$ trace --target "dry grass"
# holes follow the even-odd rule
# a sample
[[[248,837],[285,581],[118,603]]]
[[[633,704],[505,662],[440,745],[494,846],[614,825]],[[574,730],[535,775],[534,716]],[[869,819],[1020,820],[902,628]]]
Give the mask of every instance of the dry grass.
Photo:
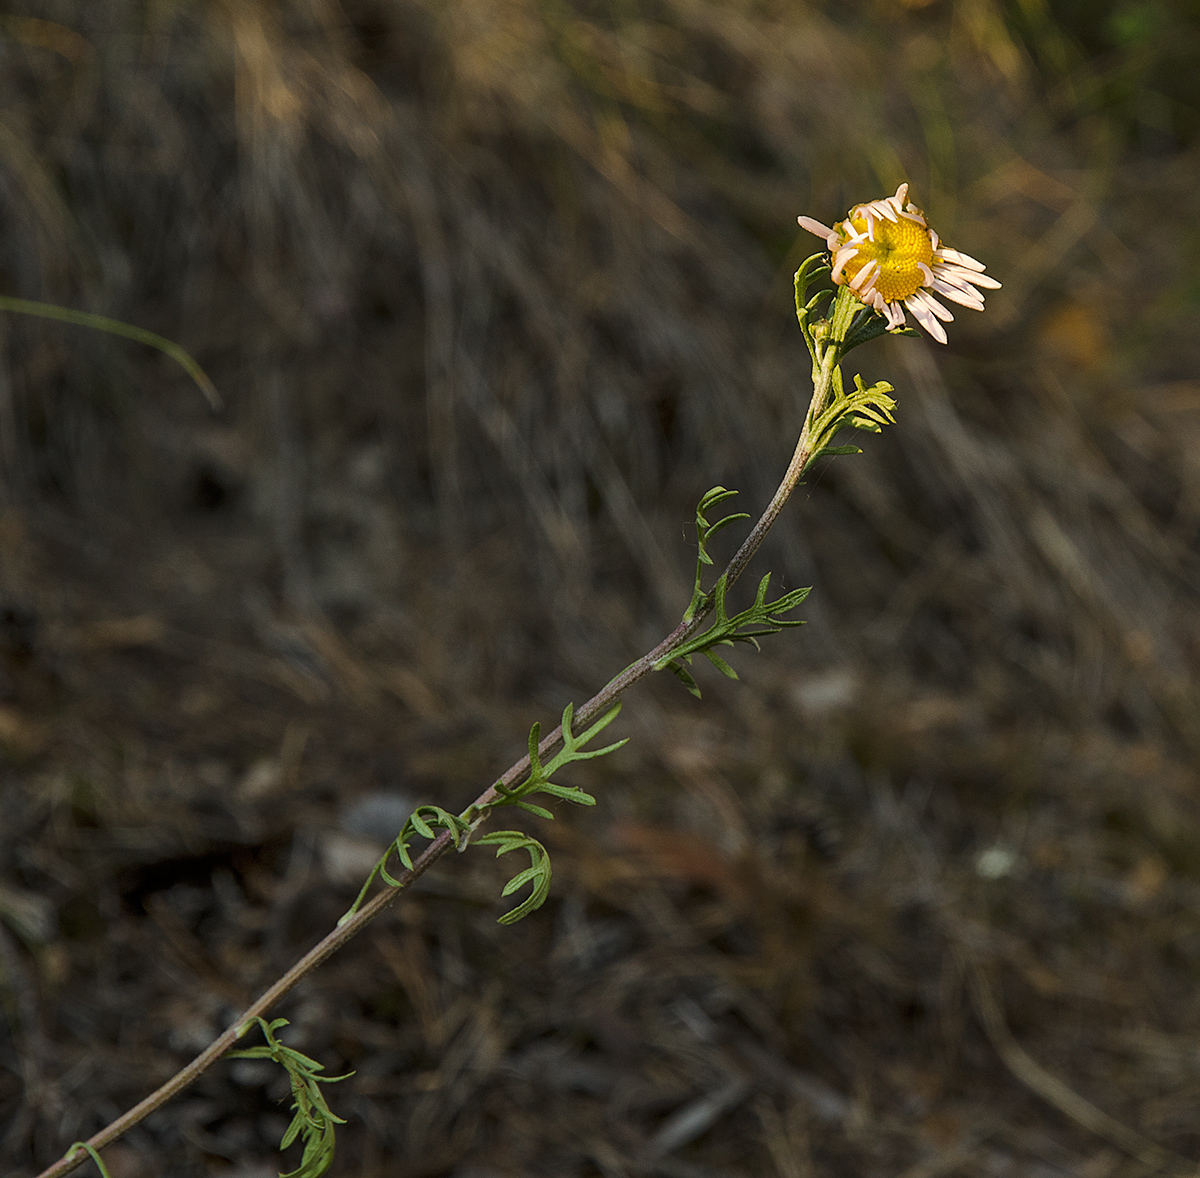
[[[944,237],[984,259],[1005,284],[984,316],[961,315],[948,350],[888,340],[854,356],[898,387],[899,425],[814,480],[759,560],[791,585],[814,583],[806,629],[741,662],[742,685],[708,684],[702,704],[656,682],[625,713],[629,749],[592,772],[602,805],[549,830],[557,877],[551,904],[516,929],[496,928],[496,868],[482,852],[441,868],[377,935],[332,963],[286,1006],[295,1045],[356,1077],[330,1092],[344,1116],[337,1173],[441,1176],[1008,1175],[1134,1178],[1200,1155],[1199,577],[1196,38],[1183,3],[1087,11],[980,1],[824,6],[762,0],[302,0],[42,2],[0,15],[0,281],[5,292],[115,315],[180,340],[209,369],[230,408],[216,418],[165,360],[52,324],[5,319],[0,372],[0,791],[0,1169],[26,1175],[147,1091],[334,920],[407,799],[464,802],[522,746],[524,732],[640,653],[685,604],[690,507],[718,481],[761,505],[789,454],[807,366],[789,316],[790,273],[811,244],[793,229],[798,211],[826,218],[907,178]],[[224,1066],[110,1152],[113,1176],[268,1173],[282,1123],[277,1079],[246,1062]]]

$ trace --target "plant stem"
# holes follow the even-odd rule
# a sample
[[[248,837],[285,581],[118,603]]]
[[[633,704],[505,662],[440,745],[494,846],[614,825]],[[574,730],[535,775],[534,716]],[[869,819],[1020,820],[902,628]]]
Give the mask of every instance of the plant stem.
[[[355,937],[453,845],[449,832],[443,830],[413,862],[413,868],[397,875],[398,887],[387,886],[343,924],[335,928],[244,1011],[235,1022],[205,1050],[148,1097],[87,1140],[87,1145],[97,1150],[113,1142],[192,1083],[238,1041],[258,1017],[265,1017],[274,1005],[327,958]],[[726,567],[723,575],[730,588],[747,566],[781,512],[815,453],[811,426],[827,406],[834,389],[834,376],[842,355],[842,344],[854,315],[862,306],[847,286],[839,286],[831,310],[830,332],[819,361],[814,366],[814,389],[803,428],[784,477],[765,511]],[[713,609],[711,594],[692,618],[682,623],[656,646],[613,679],[574,713],[575,728],[580,730],[608,711],[628,689],[652,672],[656,664],[701,629]],[[498,785],[511,790],[527,776],[531,764],[527,754],[513,765],[474,801],[474,806],[485,806],[499,797]],[[62,1178],[89,1158],[79,1147],[47,1168],[37,1178]],[[539,743],[539,757],[548,758],[562,741],[561,727],[557,727]]]

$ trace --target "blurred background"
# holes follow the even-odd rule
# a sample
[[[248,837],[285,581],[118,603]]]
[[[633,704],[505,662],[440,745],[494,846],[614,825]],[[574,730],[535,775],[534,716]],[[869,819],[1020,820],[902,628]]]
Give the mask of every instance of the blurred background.
[[[415,801],[462,807],[522,751],[530,724],[583,699],[673,627],[691,588],[694,502],[717,483],[757,516],[785,468],[809,392],[808,361],[792,315],[791,272],[819,243],[795,226],[799,212],[828,222],[906,181],[945,241],[983,260],[1005,287],[952,325],[949,346],[887,337],[853,353],[849,369],[896,385],[897,425],[822,470],[796,495],[750,572],[812,589],[805,627],[733,656],[741,684],[700,670],[704,699],[657,679],[636,689],[614,731],[631,744],[564,781],[596,791],[600,805],[539,825],[557,872],[550,902],[515,929],[496,925],[503,868],[484,850],[441,863],[407,900],[282,1004],[290,1043],[351,1077],[327,1092],[344,1125],[333,1173],[417,1178],[1031,1175],[1146,1176],[1200,1156],[1200,569],[1200,9],[1185,0],[12,0],[0,15],[0,292],[115,316],[178,340],[208,369],[226,403],[216,414],[170,360],[130,342],[11,314],[0,327],[0,1172],[29,1176],[166,1079],[332,924]],[[113,1177],[275,1174],[288,1100],[282,1073],[248,1062],[223,1064],[106,1154]]]

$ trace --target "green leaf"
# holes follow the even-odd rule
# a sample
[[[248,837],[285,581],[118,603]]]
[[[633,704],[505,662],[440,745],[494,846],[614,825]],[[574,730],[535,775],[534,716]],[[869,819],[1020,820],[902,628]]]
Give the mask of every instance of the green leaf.
[[[515,803],[519,808],[531,813],[546,820],[554,820],[554,815],[548,810],[533,803],[522,801]]]
[[[592,806],[596,804],[596,798],[577,787],[562,787],[548,781],[540,787],[540,791],[578,805]],[[623,741],[618,745],[610,746],[610,748],[620,747],[628,741]]]
[[[730,679],[737,680],[738,676],[735,670],[711,649],[705,649],[702,653],[707,657],[712,664],[724,675]]]
[[[842,347],[843,355],[858,346],[878,337],[887,331],[887,319],[872,309],[866,309],[857,314],[848,331]]]
[[[501,896],[506,897],[540,874],[540,867],[532,866],[520,872],[509,880],[502,890]]]
[[[698,699],[702,698],[702,693],[695,679],[681,661],[673,660],[667,663],[667,668],[680,679],[686,689]]]
[[[268,1058],[272,1056],[272,1050],[267,1047],[257,1046],[254,1047],[228,1053],[228,1058],[245,1058],[249,1059]]]
[[[853,389],[847,393],[835,378],[835,394],[823,411],[810,425],[814,441],[814,452],[805,468],[823,454],[838,452],[832,443],[838,432],[847,425],[877,433],[882,426],[893,423],[894,399],[887,394],[893,391],[890,384],[881,381],[869,387],[864,386],[861,376],[855,375]]]
[[[552,876],[549,856],[541,843],[520,831],[498,831],[489,833],[478,840],[481,845],[493,845],[497,847],[497,858],[515,850],[524,850],[530,855],[530,866],[517,874],[506,886],[502,894],[507,896],[528,882],[533,884],[532,890],[525,900],[499,918],[499,923],[507,925],[514,923],[538,908],[544,903],[548,895]]]
[[[541,769],[541,764],[539,755],[540,735],[540,723],[536,722],[531,727],[528,740],[528,755],[530,762],[532,775],[537,775]],[[563,727],[564,734],[569,733],[570,729],[570,724],[569,720]]]
[[[300,1138],[304,1141],[304,1147],[299,1167],[280,1178],[320,1178],[332,1163],[335,1144],[335,1125],[346,1122],[331,1112],[320,1088],[320,1084],[337,1082],[354,1073],[333,1077],[319,1076],[324,1067],[317,1061],[279,1042],[274,1031],[288,1024],[286,1019],[276,1019],[269,1023],[260,1017],[257,1022],[267,1042],[265,1047],[259,1046],[228,1053],[229,1058],[270,1058],[287,1071],[293,1099],[293,1119],[284,1133],[280,1145],[281,1152]]]
[[[607,755],[622,748],[628,743],[630,738],[622,738],[622,739],[599,749],[591,750],[584,752],[573,752],[571,760],[576,761],[588,760]]]
[[[730,524],[748,518],[749,514],[742,512],[730,514],[710,523],[706,515],[712,508],[735,496],[737,492],[719,486],[710,489],[700,500],[696,508],[697,559],[692,600],[684,615],[684,621],[693,616],[705,597],[701,587],[704,566],[710,566],[714,563],[707,549],[707,542],[718,532]]]
[[[725,577],[719,579],[713,591],[713,622],[709,628],[685,641],[655,664],[655,670],[669,669],[681,678],[690,691],[695,685],[695,681],[682,665],[697,653],[705,654],[722,673],[737,677],[725,661],[713,654],[713,648],[738,642],[749,642],[755,645],[757,638],[776,633],[788,627],[803,624],[802,620],[780,617],[799,605],[811,591],[807,588],[790,591],[775,601],[767,601],[770,573],[760,580],[753,605],[730,618],[726,610],[727,582]]]
[[[709,526],[705,536],[705,540],[710,538],[725,527],[733,523],[741,520],[750,518],[749,513],[743,512],[738,512],[723,517]],[[736,492],[731,492],[731,494],[736,494]]]
[[[807,347],[815,365],[819,363],[820,348],[810,326],[810,320],[820,300],[832,293],[826,289],[809,298],[808,293],[809,286],[821,276],[830,272],[830,266],[825,253],[817,253],[807,258],[797,270],[794,277],[795,301],[797,320]]]
[[[283,1056],[299,1065],[300,1067],[318,1070],[323,1070],[323,1066],[316,1060],[286,1046],[281,1046],[279,1050]]]
[[[339,920],[339,926],[345,923],[359,911],[376,879],[380,879],[387,886],[395,888],[403,886],[404,881],[392,875],[386,866],[393,852],[407,871],[411,871],[414,867],[409,844],[414,836],[434,840],[438,828],[447,830],[456,848],[463,849],[463,835],[470,827],[464,816],[456,816],[435,805],[421,805],[408,817],[400,833],[372,870],[351,907]]]
[[[77,1150],[84,1150],[95,1164],[102,1178],[110,1178],[109,1173],[97,1150],[86,1142],[76,1141],[70,1146],[64,1156],[68,1161]]]
[[[409,846],[406,840],[397,839],[393,845],[396,852],[404,867],[409,871],[413,870],[413,863]],[[379,874],[391,887],[400,886],[399,881],[394,880],[386,870],[386,855],[379,869]]]
[[[573,763],[606,755],[626,745],[626,738],[600,748],[586,747],[618,717],[621,704],[616,704],[579,734],[574,734],[574,704],[568,703],[562,712],[562,749],[545,765],[538,752],[541,731],[538,722],[531,726],[528,742],[530,765],[528,776],[516,786],[506,786],[501,780],[494,784],[495,797],[484,803],[473,803],[457,816],[435,805],[423,805],[414,810],[389,849],[375,865],[348,912],[338,922],[342,925],[360,911],[376,879],[393,888],[402,886],[405,881],[390,874],[388,861],[394,853],[408,871],[414,869],[409,844],[414,837],[439,838],[438,830],[447,832],[460,852],[470,844],[472,833],[492,809],[514,805],[544,819],[553,820],[554,814],[546,808],[526,799],[539,792],[576,805],[595,806],[595,798],[577,787],[561,786],[551,780],[552,775]],[[541,844],[517,832],[501,832],[475,839],[479,844],[499,846],[497,854],[523,848],[529,852],[537,880],[530,896],[502,919],[507,924],[522,917],[543,903],[549,888],[550,862]]]

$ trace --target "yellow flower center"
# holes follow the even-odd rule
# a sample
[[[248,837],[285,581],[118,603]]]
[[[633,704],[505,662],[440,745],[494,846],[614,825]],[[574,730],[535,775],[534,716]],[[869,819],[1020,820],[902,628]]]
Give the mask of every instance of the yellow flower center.
[[[929,230],[917,222],[906,217],[901,217],[894,222],[878,218],[874,220],[873,239],[864,239],[855,248],[855,256],[843,267],[847,282],[851,281],[863,267],[872,261],[879,262],[880,271],[873,284],[886,302],[902,301],[916,292],[926,281],[920,265],[931,266],[933,255],[932,242]],[[836,231],[861,233],[867,231],[867,219],[861,215],[854,215],[834,227]]]

